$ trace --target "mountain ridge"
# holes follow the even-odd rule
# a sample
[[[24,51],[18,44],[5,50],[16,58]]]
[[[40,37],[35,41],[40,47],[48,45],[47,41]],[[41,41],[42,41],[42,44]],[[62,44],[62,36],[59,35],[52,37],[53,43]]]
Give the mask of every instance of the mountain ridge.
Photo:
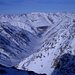
[[[11,60],[7,62],[10,62],[11,64],[11,66],[15,66],[18,69],[26,70],[31,71],[33,71],[40,74],[40,73],[42,74],[44,73],[48,75],[51,75],[52,72],[57,65],[62,55],[64,55],[66,53],[73,55],[75,55],[75,46],[74,48],[75,42],[75,13],[61,12],[63,13],[39,13],[23,14],[14,16],[12,15],[0,15],[0,41],[1,43],[2,41],[3,45],[1,45],[0,46],[0,51],[2,59],[0,60],[2,62],[0,62],[1,64],[4,63],[1,60],[3,60],[4,61],[3,59],[9,60],[8,58],[4,58],[4,56],[7,57],[7,56],[10,57],[11,59]],[[3,40],[8,39],[9,42],[9,35],[12,39],[12,43],[9,44],[8,42],[7,42]],[[8,50],[4,48],[4,42],[5,43],[8,45],[5,45],[9,50],[7,54],[2,51],[5,51]],[[12,52],[16,55],[13,60],[11,57],[13,56],[10,53]],[[13,52],[13,46],[15,51],[16,52]],[[16,51],[21,51],[17,53]],[[2,40],[1,38],[5,37]],[[19,60],[19,61],[20,62],[15,62]],[[14,63],[17,63],[13,65],[12,64]],[[11,56],[8,56],[10,54]],[[27,55],[27,56],[25,55],[26,53]],[[17,58],[18,56],[20,58]],[[11,46],[9,47],[7,46]],[[17,60],[15,59],[19,59]],[[6,66],[6,63],[5,64]]]

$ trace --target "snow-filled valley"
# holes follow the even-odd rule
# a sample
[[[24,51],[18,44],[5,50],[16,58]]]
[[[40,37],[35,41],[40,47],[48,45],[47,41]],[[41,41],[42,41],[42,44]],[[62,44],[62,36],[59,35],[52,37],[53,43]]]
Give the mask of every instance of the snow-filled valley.
[[[11,14],[7,15],[8,14],[0,14],[0,64],[5,66],[7,67],[11,67],[13,66],[18,69],[23,70],[30,71],[34,71],[34,72],[39,74],[56,75],[74,75],[75,73],[75,38],[75,12],[71,13],[66,12],[56,13],[47,13],[33,12],[35,13],[28,14],[24,14],[24,13],[19,15],[15,15]]]

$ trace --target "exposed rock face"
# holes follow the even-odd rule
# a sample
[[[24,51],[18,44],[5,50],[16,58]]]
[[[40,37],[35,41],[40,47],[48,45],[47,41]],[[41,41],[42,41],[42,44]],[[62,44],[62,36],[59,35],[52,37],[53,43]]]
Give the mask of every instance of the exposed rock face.
[[[0,15],[0,49],[0,64],[2,64],[6,66],[14,66],[18,69],[33,71],[40,74],[41,72],[41,74],[54,75],[58,74],[60,75],[60,73],[63,72],[62,75],[65,74],[65,75],[69,73],[67,72],[71,72],[69,74],[74,72],[73,70],[71,71],[68,70],[72,69],[68,67],[66,68],[66,65],[62,63],[66,63],[69,67],[69,64],[75,66],[74,61],[75,63],[74,55],[75,57],[75,21],[74,23],[75,17],[75,13],[54,13],[56,14],[50,13],[30,13],[32,14],[12,15]],[[72,63],[69,62],[71,61],[72,59]],[[63,70],[66,69],[68,69],[67,70]],[[7,63],[10,62],[9,64]],[[58,72],[59,70],[60,72]],[[6,61],[8,62],[5,62]],[[65,61],[67,62],[64,62]]]
[[[65,54],[61,56],[60,60],[55,68],[55,69],[52,73],[51,75],[74,75],[75,73],[74,69],[75,71],[75,56],[74,55],[66,54]]]

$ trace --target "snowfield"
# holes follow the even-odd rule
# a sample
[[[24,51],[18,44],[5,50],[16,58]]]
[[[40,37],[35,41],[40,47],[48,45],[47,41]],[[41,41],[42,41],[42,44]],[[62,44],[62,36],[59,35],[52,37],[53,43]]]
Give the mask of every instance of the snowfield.
[[[5,66],[10,67],[14,66],[18,69],[30,71],[33,71],[39,74],[56,75],[74,75],[75,73],[74,68],[75,70],[75,12],[71,13],[66,12],[56,13],[44,13],[37,12],[29,14],[13,15],[12,14],[6,15],[4,14],[3,16],[1,13],[0,18],[0,64],[4,65]]]

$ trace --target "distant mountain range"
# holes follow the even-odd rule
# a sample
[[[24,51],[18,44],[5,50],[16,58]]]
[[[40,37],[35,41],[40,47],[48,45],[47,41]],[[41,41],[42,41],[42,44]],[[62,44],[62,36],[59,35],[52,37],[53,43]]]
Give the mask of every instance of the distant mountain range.
[[[26,14],[24,13],[19,15],[7,14],[0,14],[0,64],[3,65],[7,67],[11,67],[13,66],[18,69],[22,70],[33,71],[39,74],[56,75],[74,75],[75,73],[74,71],[75,67],[75,32],[75,12],[71,13],[66,12],[56,13],[45,13],[35,12],[30,14]],[[71,69],[72,71],[69,70]],[[59,64],[59,68],[58,66]],[[70,67],[67,67],[68,66]],[[61,71],[62,70],[64,71]]]

